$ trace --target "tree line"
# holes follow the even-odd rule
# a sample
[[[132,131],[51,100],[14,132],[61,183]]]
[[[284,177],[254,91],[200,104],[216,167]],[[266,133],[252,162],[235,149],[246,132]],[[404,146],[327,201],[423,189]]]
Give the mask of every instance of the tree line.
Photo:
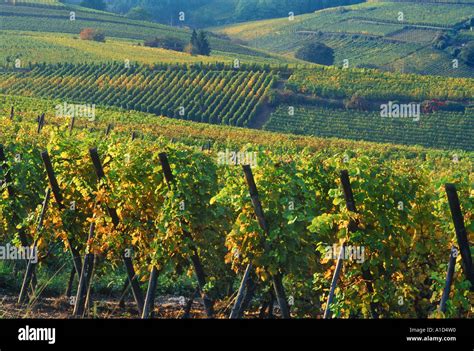
[[[316,11],[324,8],[347,5],[364,2],[366,0],[228,0],[224,6],[222,0],[83,0],[82,5],[102,10],[106,9],[135,19],[150,20],[170,25],[184,25],[196,27],[204,27],[221,24],[288,16],[289,12],[300,14]],[[184,15],[184,20],[179,18],[181,11]]]

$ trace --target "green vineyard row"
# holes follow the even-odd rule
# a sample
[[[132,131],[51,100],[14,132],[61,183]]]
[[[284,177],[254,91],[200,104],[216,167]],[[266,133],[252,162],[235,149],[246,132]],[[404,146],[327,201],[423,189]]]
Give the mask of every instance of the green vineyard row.
[[[445,276],[450,249],[455,240],[455,234],[444,189],[445,182],[455,183],[459,193],[467,232],[474,231],[472,191],[472,153],[462,153],[454,160],[449,152],[426,151],[409,155],[401,153],[386,157],[383,149],[355,149],[342,152],[336,148],[324,147],[318,150],[296,149],[290,140],[279,150],[249,142],[231,150],[252,156],[252,167],[269,230],[264,232],[257,222],[239,160],[221,158],[227,143],[216,143],[208,150],[202,151],[200,142],[188,145],[156,135],[132,140],[129,133],[119,133],[120,122],[106,138],[103,129],[68,128],[68,118],[58,125],[48,121],[40,133],[30,111],[37,111],[33,102],[28,110],[24,107],[10,119],[5,112],[0,120],[0,143],[4,145],[6,162],[2,162],[2,178],[6,169],[12,181],[2,183],[0,201],[0,237],[3,242],[18,242],[19,231],[23,232],[30,243],[37,238],[40,252],[44,252],[58,240],[63,241],[67,250],[69,242],[83,254],[86,249],[113,262],[119,262],[125,249],[132,249],[136,272],[144,281],[152,268],[174,271],[185,266],[196,248],[206,273],[206,293],[211,297],[221,296],[225,283],[234,281],[248,263],[252,263],[261,286],[269,286],[271,276],[281,275],[287,294],[292,297],[292,315],[319,317],[325,304],[336,259],[328,256],[328,248],[345,242],[364,250],[364,255],[345,261],[340,283],[331,309],[335,317],[369,318],[372,304],[376,303],[380,317],[416,317],[443,316],[437,310]],[[74,202],[75,207],[64,210],[52,203],[47,210],[42,231],[36,232],[36,217],[47,182],[40,154],[44,149],[49,152],[65,205]],[[445,316],[453,317],[472,316],[467,282],[462,274],[457,274]],[[349,171],[358,213],[349,212],[346,208],[338,174],[344,169]],[[99,185],[87,149],[97,147],[106,177]],[[175,183],[168,190],[158,154],[167,152]],[[370,272],[373,291],[369,294],[361,271]],[[115,208],[121,222],[117,226],[111,223],[109,208]],[[91,219],[96,223],[94,239],[86,241]],[[358,221],[358,231],[349,231],[348,222]],[[16,192],[13,202],[9,195],[9,186]],[[461,272],[459,257],[455,272]],[[190,235],[183,240],[184,231]]]
[[[425,100],[429,99],[450,100],[472,100],[474,93],[474,80],[467,78],[450,78],[435,76],[425,76],[391,73],[382,73],[372,70],[352,70],[330,67],[320,67],[309,70],[298,70],[291,76],[287,87],[293,91],[316,94],[320,96],[331,98],[348,98],[355,94],[361,97],[377,100],[389,99],[404,100]]]
[[[79,64],[36,65],[28,72],[5,74],[0,86],[0,93],[57,98],[67,102],[81,102],[91,104],[114,106],[184,119],[215,124],[246,126],[252,123],[257,116],[275,79],[274,75],[257,65],[235,69],[219,64],[212,65],[176,66],[157,65],[153,67],[132,65],[128,68],[124,63],[101,64]]]
[[[389,142],[398,144],[421,145],[427,147],[446,149],[462,149],[474,152],[474,111],[467,109],[465,113],[457,112],[438,111],[433,113],[421,113],[418,122],[411,118],[395,118],[381,117],[380,112],[362,112],[354,110],[334,109],[318,107],[297,107],[294,111],[294,115],[290,115],[289,105],[279,106],[265,125],[263,129],[277,132],[312,135],[322,137],[333,137],[380,142]]]

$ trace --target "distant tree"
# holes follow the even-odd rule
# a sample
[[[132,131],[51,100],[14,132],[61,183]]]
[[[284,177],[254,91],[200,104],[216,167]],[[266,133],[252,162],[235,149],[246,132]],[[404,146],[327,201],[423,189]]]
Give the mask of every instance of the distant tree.
[[[435,38],[434,37],[432,44],[434,49],[443,50],[449,46],[452,40],[447,34],[443,33],[438,33]]]
[[[334,50],[322,43],[314,42],[316,43],[311,43],[301,48],[296,52],[295,57],[302,60],[319,64],[326,65],[332,65],[334,62]]]
[[[200,54],[205,56],[209,56],[211,52],[211,48],[206,34],[205,32],[201,30],[199,33],[198,38],[198,42],[199,52]]]
[[[296,15],[311,12],[325,8],[347,5],[365,2],[365,0],[106,0],[108,10],[122,14],[126,14],[133,8],[138,6],[143,8],[152,15],[153,20],[161,23],[174,25],[179,24],[183,24],[178,22],[177,14],[181,11],[186,12],[186,22],[184,24],[201,28],[231,23],[268,18],[289,16],[289,12],[294,12]],[[339,14],[348,10],[338,9]]]
[[[467,65],[474,66],[474,43],[472,43],[465,45],[461,50],[459,56],[460,59],[464,61]]]
[[[357,93],[353,94],[350,99],[344,100],[344,105],[346,109],[364,110],[368,110],[370,106],[369,102],[363,97],[361,96]]]
[[[159,48],[168,49],[166,50],[183,51],[185,47],[185,43],[177,39],[170,37],[156,37],[156,38],[148,40],[147,39],[144,43],[145,46]]]
[[[106,5],[104,1],[105,0],[83,0],[80,4],[81,6],[95,9],[100,10],[104,10],[106,9]]]
[[[240,20],[246,20],[257,19],[258,17],[258,2],[253,0],[238,0],[235,11],[235,17],[239,19]]]
[[[131,19],[139,20],[143,20],[147,21],[152,19],[152,17],[150,13],[144,8],[139,6],[132,8],[127,14],[126,16]]]
[[[192,55],[202,55],[209,56],[211,51],[211,48],[205,32],[200,30],[199,34],[194,30],[193,30],[189,44],[186,46],[184,51]]]
[[[196,31],[197,30],[193,30],[191,37],[190,44],[194,47],[195,47],[198,52],[199,50],[199,40],[198,35]]]
[[[197,32],[194,30],[193,30],[190,42],[189,43],[185,48],[185,52],[186,52],[192,55],[198,55],[199,53],[199,41]]]
[[[83,40],[88,40],[100,42],[105,42],[105,34],[102,32],[92,28],[85,28],[81,30],[80,34],[80,38]]]

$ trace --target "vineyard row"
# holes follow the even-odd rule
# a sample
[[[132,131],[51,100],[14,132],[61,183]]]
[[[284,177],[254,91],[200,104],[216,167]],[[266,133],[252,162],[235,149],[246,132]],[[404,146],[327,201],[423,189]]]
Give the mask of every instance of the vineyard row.
[[[383,160],[364,155],[336,155],[332,157],[304,152],[281,154],[249,147],[240,152],[258,152],[258,163],[251,176],[247,166],[246,177],[231,163],[219,164],[214,150],[198,151],[192,147],[163,140],[134,140],[117,135],[53,128],[49,134],[42,130],[41,120],[37,131],[8,122],[1,141],[5,144],[6,159],[2,163],[3,174],[12,177],[1,184],[8,197],[3,196],[0,203],[3,237],[2,241],[12,240],[11,233],[22,233],[28,242],[35,242],[42,251],[59,238],[68,250],[72,247],[82,254],[102,255],[113,261],[122,260],[125,251],[133,249],[133,266],[125,262],[130,281],[134,276],[149,277],[151,284],[158,273],[165,269],[176,269],[187,262],[194,269],[208,314],[212,314],[212,300],[224,283],[235,280],[235,274],[245,272],[261,286],[273,284],[283,314],[285,293],[293,297],[292,314],[303,316],[314,315],[325,304],[335,261],[326,257],[325,250],[328,245],[339,244],[365,248],[365,259],[344,261],[341,287],[335,290],[335,298],[330,307],[331,313],[339,317],[379,316],[384,317],[428,316],[436,312],[441,292],[454,233],[449,206],[442,187],[446,179],[455,182],[462,199],[470,197],[470,159],[462,159],[455,163],[434,159],[419,167],[414,160]],[[469,315],[469,282],[458,273],[453,279],[453,293],[445,313],[452,316]],[[51,182],[51,171],[47,175],[53,191],[61,191],[60,205],[36,207],[46,187],[44,171],[45,148],[58,183]],[[354,190],[352,202],[357,203],[357,210],[347,205],[348,192],[338,174],[346,168]],[[465,229],[472,230],[472,201],[463,201]],[[41,212],[44,219],[38,232],[36,219]],[[140,299],[136,289],[135,297],[139,308],[147,299]],[[98,145],[89,155],[84,152],[88,145]]]

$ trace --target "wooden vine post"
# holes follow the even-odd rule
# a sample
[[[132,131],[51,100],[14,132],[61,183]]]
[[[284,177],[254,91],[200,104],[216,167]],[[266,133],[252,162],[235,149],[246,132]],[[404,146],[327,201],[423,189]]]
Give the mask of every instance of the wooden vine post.
[[[446,312],[446,303],[449,297],[450,292],[454,274],[455,270],[455,266],[457,253],[457,250],[454,245],[453,245],[451,249],[450,254],[448,265],[446,280],[441,299],[440,304],[439,310],[444,313]]]
[[[239,287],[235,303],[231,311],[230,317],[228,318],[233,319],[241,318],[243,311],[242,312],[242,307],[247,287],[249,284],[250,276],[253,269],[252,264],[253,263],[249,263],[245,269],[241,283]]]
[[[203,266],[199,257],[197,248],[192,244],[190,244],[190,249],[192,253],[190,258],[193,265],[204,305],[206,312],[207,318],[212,318],[214,314],[213,307],[213,303],[207,295],[204,290],[206,283],[206,277]],[[171,189],[174,185],[174,177],[172,173],[171,168],[169,164],[168,158],[166,153],[160,153],[159,156],[160,161],[168,188]],[[192,243],[193,241],[191,233],[183,230],[183,236],[187,239]],[[154,290],[152,293],[154,294]]]
[[[345,253],[346,241],[341,246],[341,250],[336,264],[336,268],[332,279],[330,291],[326,305],[326,308],[324,314],[324,318],[330,318],[331,316],[330,305],[332,304],[334,296],[334,292],[342,270]],[[340,174],[340,178],[347,210],[351,212],[357,213],[357,210],[351,185],[348,172],[347,170],[342,170]],[[374,290],[372,282],[373,278],[369,270],[362,269],[362,275],[366,283],[367,290],[369,294],[373,294]],[[348,227],[350,233],[354,232],[358,230],[358,222],[351,220]],[[371,302],[371,312],[373,318],[378,318],[377,305]]]
[[[1,143],[0,146],[0,162],[2,167],[3,175],[4,179],[2,180],[6,183],[7,187],[7,191],[10,198],[13,198],[15,195],[14,190],[12,186],[12,180],[9,167],[7,163],[6,162],[6,158],[3,145]]]
[[[47,210],[48,205],[50,197],[50,190],[51,189],[47,188],[39,217],[37,222],[36,233],[36,237],[32,246],[31,247],[30,256],[37,256],[35,257],[30,257],[28,261],[27,267],[19,296],[18,303],[22,304],[26,301],[28,290],[28,286],[30,286],[33,275],[34,276],[37,263],[38,256],[37,251],[37,245],[43,226],[44,217]]]
[[[328,319],[331,318],[331,311],[330,307],[333,301],[334,297],[335,289],[336,289],[340,274],[342,269],[345,249],[345,243],[342,243],[336,266],[331,283],[330,290],[327,301],[326,306],[323,317],[324,319]]]
[[[454,225],[461,258],[462,266],[465,277],[471,284],[470,290],[474,292],[474,273],[471,254],[469,244],[467,233],[464,223],[464,221],[456,188],[454,184],[446,184],[445,188]]]
[[[259,197],[258,192],[250,165],[243,165],[243,169],[246,181],[248,186],[252,204],[260,227],[267,236],[269,233],[269,228],[266,220],[264,214]],[[251,263],[249,263],[245,271],[239,290],[234,307],[232,309],[230,319],[239,318],[243,312],[242,308],[245,298],[245,292],[251,284],[249,284],[250,276],[253,269]],[[291,318],[289,307],[282,282],[282,274],[271,275],[276,298],[282,314],[283,318],[287,319]]]
[[[86,247],[86,252],[82,267],[78,285],[73,314],[74,317],[79,318],[83,317],[85,310],[85,305],[87,292],[89,289],[94,263],[95,258],[93,253],[89,251],[89,247]],[[95,224],[94,219],[90,226],[88,238],[88,243],[93,239],[95,230]]]
[[[69,130],[70,135],[72,135],[73,130],[75,125],[75,121],[76,117],[74,116],[72,116],[70,121]]]
[[[112,124],[108,124],[105,132],[105,136],[109,136],[110,133],[112,129]]]
[[[56,202],[61,211],[67,210],[63,202],[63,197],[60,190],[59,186],[52,164],[50,157],[47,151],[43,151],[41,155],[51,189]],[[69,296],[72,282],[74,276],[77,272],[78,279],[81,275],[82,265],[81,257],[79,252],[71,241],[67,238],[67,245],[71,254],[74,268],[71,272],[72,278],[71,276],[66,295]]]
[[[43,128],[45,124],[45,115],[43,112],[38,118],[38,124],[37,133],[39,134]]]
[[[144,301],[143,296],[138,279],[133,266],[132,258],[125,251],[122,256],[122,259],[124,263],[132,290],[133,295],[138,308],[140,315],[143,311]],[[106,177],[96,148],[90,149],[90,154],[98,180],[99,181]],[[106,206],[108,213],[112,220],[114,227],[118,226],[120,221],[119,217],[115,208],[111,208],[108,206]]]
[[[157,283],[158,273],[156,266],[153,266],[150,275],[149,282],[145,299],[143,311],[142,315],[142,319],[147,319],[151,317],[152,317],[154,306],[155,295]]]
[[[10,120],[12,120],[13,122],[15,111],[14,106],[11,106],[10,115]]]

